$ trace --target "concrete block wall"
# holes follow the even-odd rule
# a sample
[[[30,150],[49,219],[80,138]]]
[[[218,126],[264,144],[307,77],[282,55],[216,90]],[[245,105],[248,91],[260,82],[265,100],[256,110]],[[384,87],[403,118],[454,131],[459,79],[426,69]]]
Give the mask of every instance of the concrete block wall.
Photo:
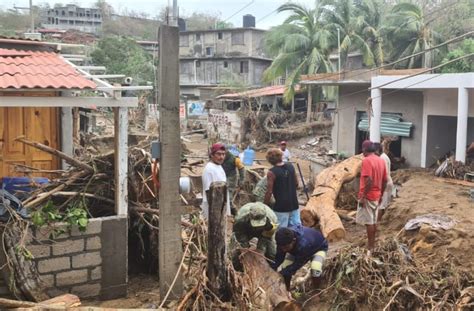
[[[51,297],[65,293],[71,293],[77,295],[81,298],[99,297],[105,299],[111,299],[126,296],[127,290],[127,234],[128,226],[127,217],[108,217],[91,219],[85,232],[81,232],[76,228],[68,230],[66,226],[59,224],[54,227],[65,232],[51,239],[52,228],[36,228],[32,230],[27,248],[33,255],[40,277],[47,288],[48,293]],[[0,294],[2,289],[0,283]]]

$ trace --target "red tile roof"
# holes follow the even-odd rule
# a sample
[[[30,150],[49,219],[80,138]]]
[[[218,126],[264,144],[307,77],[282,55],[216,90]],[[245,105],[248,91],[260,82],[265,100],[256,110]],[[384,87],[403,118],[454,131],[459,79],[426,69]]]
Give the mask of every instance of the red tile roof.
[[[58,54],[50,52],[24,51],[5,49],[0,49],[0,89],[12,88],[17,89],[28,89],[32,88],[47,89],[77,89],[96,88],[96,84],[83,76],[72,66],[65,62],[65,60]]]
[[[218,99],[235,98],[247,98],[245,97],[251,98],[268,96],[279,95],[283,95],[286,89],[286,85],[278,85],[274,86],[270,86],[262,88],[257,89],[253,89],[251,90],[238,93],[233,93],[221,95],[217,97]],[[299,86],[297,86],[296,88],[297,92],[299,90]]]

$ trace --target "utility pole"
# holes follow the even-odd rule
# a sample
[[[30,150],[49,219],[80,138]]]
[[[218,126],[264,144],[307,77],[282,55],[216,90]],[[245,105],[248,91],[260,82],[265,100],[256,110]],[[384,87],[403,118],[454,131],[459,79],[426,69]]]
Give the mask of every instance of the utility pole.
[[[35,31],[34,18],[33,5],[33,1],[31,0],[29,0],[30,20],[31,18],[31,33],[34,33]]]
[[[21,9],[22,10],[29,10],[30,14],[30,33],[34,33],[35,31],[34,19],[33,4],[32,0],[29,0],[29,7],[19,7],[15,5],[13,6],[15,10]]]
[[[339,94],[340,88],[338,85],[337,89],[336,98],[336,124],[335,128],[336,132],[335,139],[335,148],[336,152],[339,152],[339,125],[340,127],[339,120],[340,120],[339,115]],[[338,70],[339,82],[341,79],[341,58],[340,37],[340,28],[337,28],[338,49]]]
[[[159,29],[159,42],[167,44],[160,44],[159,59],[159,87],[158,91],[159,103],[160,134],[161,148],[159,203],[160,216],[159,221],[159,282],[161,299],[166,300],[167,297],[174,299],[180,297],[183,291],[182,276],[180,272],[180,263],[183,255],[181,233],[181,218],[182,210],[179,191],[181,148],[179,110],[179,31],[177,27],[161,25]]]
[[[171,26],[173,26],[177,27],[178,25],[178,9],[177,0],[173,0],[173,10],[172,12],[173,16]]]

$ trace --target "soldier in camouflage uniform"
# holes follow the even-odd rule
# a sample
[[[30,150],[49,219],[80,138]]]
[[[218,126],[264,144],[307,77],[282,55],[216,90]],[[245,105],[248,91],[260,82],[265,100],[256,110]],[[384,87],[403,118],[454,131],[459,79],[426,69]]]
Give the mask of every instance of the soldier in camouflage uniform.
[[[253,193],[255,201],[257,202],[261,202],[263,203],[266,191],[267,191],[267,177],[265,176],[257,183],[252,193]],[[270,208],[275,202],[274,197],[272,195],[270,202]]]
[[[235,215],[236,213],[235,207],[233,205],[233,201],[236,191],[240,190],[240,187],[243,186],[244,181],[245,177],[245,168],[240,158],[235,156],[227,150],[225,159],[222,166],[226,175],[227,181],[227,185],[229,193],[231,209],[232,214]],[[237,176],[237,169],[238,171],[238,179]]]
[[[275,232],[278,227],[277,218],[273,211],[263,203],[257,202],[253,203],[249,203],[240,208],[235,218],[233,229],[233,234],[240,246],[246,248],[250,247],[250,241],[254,238],[258,238],[257,250],[261,251],[267,258],[274,259],[276,252]]]

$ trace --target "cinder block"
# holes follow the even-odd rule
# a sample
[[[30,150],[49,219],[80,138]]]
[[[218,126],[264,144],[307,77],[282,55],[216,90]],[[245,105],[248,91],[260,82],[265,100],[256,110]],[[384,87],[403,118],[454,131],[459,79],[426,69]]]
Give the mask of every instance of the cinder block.
[[[51,246],[48,244],[44,244],[40,245],[28,245],[27,248],[32,254],[36,260],[37,259],[51,256]]]
[[[100,284],[96,283],[97,284],[87,284],[78,286],[74,286],[71,290],[71,293],[76,295],[80,297],[80,298],[95,297],[99,295],[101,288]]]
[[[101,249],[101,240],[99,236],[94,237],[88,238],[87,237],[86,244],[86,250],[97,250]]]
[[[102,219],[98,218],[93,218],[95,219],[90,219],[85,232],[81,232],[78,228],[77,226],[72,227],[71,230],[71,236],[80,236],[98,234],[101,232],[102,228]]]
[[[54,225],[54,229],[50,227],[47,227],[35,228],[35,235],[34,235],[37,241],[41,242],[42,241],[48,241],[67,238],[70,236],[69,233],[69,229],[67,225],[62,223],[59,223]]]
[[[94,266],[100,265],[102,263],[102,259],[100,253],[101,252],[89,252],[91,253],[86,253],[73,256],[72,259],[72,267],[74,268],[78,268]]]
[[[52,246],[53,255],[55,256],[59,255],[75,253],[79,252],[84,251],[84,239],[79,239],[77,240],[68,240],[54,243]]]
[[[38,272],[41,273],[46,273],[63,270],[68,269],[71,267],[70,258],[68,257],[59,257],[61,258],[56,258],[40,260],[38,263]]]
[[[102,267],[100,266],[93,268],[90,273],[90,276],[91,280],[97,280],[101,279],[102,273]]]
[[[40,278],[42,282],[43,282],[46,287],[54,287],[55,285],[54,280],[55,282],[54,274],[48,274],[46,275],[40,275]]]
[[[57,287],[69,285],[78,284],[87,282],[88,274],[88,273],[87,269],[83,269],[81,270],[73,270],[65,272],[59,273],[56,276],[56,285]]]

